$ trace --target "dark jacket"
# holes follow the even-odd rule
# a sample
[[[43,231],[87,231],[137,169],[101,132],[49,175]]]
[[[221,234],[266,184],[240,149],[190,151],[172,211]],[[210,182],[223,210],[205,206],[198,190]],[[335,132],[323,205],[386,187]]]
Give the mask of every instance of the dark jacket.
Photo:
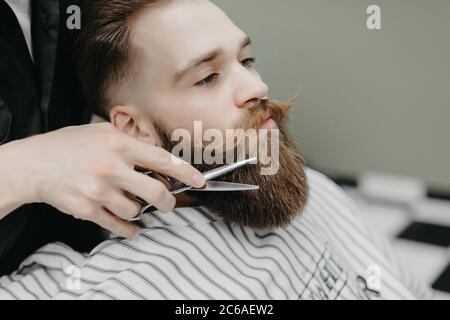
[[[0,0],[0,144],[61,128],[67,126],[87,123],[91,115],[83,99],[79,83],[77,81],[74,56],[74,42],[80,30],[70,30],[66,27],[67,9],[70,5],[77,5],[79,1],[69,0],[32,0],[32,29],[34,64],[32,60],[19,24],[13,12],[4,1]],[[0,221],[0,275],[11,271],[28,255],[46,243],[53,241],[62,241],[80,251],[87,251],[100,241],[100,229],[90,223],[78,221],[45,204],[32,204],[23,206]]]

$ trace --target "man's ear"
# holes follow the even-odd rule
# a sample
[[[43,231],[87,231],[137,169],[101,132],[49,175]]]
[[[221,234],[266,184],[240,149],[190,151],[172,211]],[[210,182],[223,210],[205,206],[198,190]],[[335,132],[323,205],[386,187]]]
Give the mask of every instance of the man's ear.
[[[118,129],[124,133],[145,143],[156,145],[160,145],[160,139],[157,134],[152,123],[151,119],[149,119],[143,114],[138,111],[136,107],[130,106],[124,106],[120,105],[112,108],[109,114],[111,123]]]

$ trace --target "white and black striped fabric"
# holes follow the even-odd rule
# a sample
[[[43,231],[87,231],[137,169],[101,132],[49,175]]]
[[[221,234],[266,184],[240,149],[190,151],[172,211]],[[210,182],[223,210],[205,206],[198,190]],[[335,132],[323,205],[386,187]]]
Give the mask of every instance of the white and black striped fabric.
[[[244,227],[227,225],[217,216],[203,207],[174,209],[170,214],[155,213],[144,218],[145,227],[138,238],[132,240],[112,239],[104,242],[88,254],[81,254],[60,243],[46,245],[25,260],[17,271],[10,275],[0,278],[0,299],[406,299],[429,298],[429,291],[409,278],[393,257],[388,244],[370,233],[368,228],[361,223],[355,206],[340,188],[323,175],[311,169],[307,169],[310,198],[304,211],[288,227],[272,230],[255,230]]]

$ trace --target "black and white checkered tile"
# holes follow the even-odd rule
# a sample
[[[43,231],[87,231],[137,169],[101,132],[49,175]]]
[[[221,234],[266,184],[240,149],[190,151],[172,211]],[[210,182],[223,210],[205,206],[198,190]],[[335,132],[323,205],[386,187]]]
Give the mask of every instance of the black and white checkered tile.
[[[450,299],[450,200],[439,199],[428,197],[416,202],[405,205],[379,200],[371,199],[361,194],[356,187],[341,184],[346,192],[358,205],[367,224],[371,226],[389,238],[392,242],[395,252],[403,263],[409,267],[411,274],[430,286],[433,290],[434,299]]]

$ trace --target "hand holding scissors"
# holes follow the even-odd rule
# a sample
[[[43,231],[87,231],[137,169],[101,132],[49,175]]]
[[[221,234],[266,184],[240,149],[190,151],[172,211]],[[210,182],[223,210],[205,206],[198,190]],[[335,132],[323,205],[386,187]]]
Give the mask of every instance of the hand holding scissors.
[[[206,192],[219,192],[240,191],[255,190],[259,189],[259,186],[246,184],[235,183],[224,181],[213,181],[211,180],[217,178],[251,163],[256,163],[256,158],[249,159],[226,165],[204,172],[203,175],[207,183],[203,188],[196,188],[187,185],[177,180],[162,174],[152,171],[143,173],[154,178],[160,177],[169,183],[170,187],[169,191],[174,195],[187,191]],[[141,208],[137,216],[130,221],[140,220],[143,214],[147,212],[151,212],[157,210],[154,206],[146,203],[142,200],[138,199],[141,205]]]

